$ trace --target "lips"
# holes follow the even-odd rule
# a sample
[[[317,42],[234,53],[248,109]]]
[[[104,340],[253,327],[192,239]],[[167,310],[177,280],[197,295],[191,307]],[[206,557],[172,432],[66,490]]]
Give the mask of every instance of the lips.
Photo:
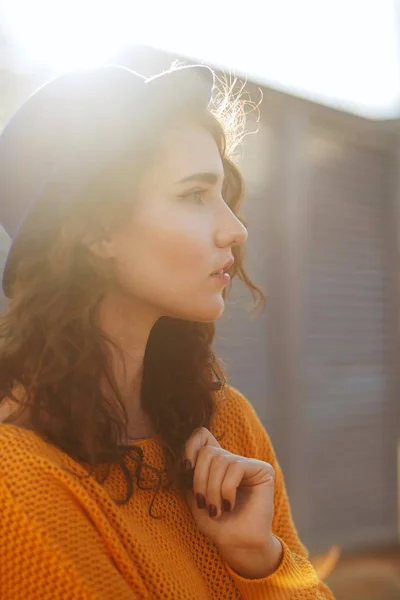
[[[221,267],[212,273],[210,274],[213,275],[222,274],[227,271],[228,271],[230,267],[235,263],[234,258],[231,258]]]

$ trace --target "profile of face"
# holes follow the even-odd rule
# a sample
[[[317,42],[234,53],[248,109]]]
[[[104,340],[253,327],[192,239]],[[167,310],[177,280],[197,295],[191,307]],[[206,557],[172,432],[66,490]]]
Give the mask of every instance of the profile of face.
[[[155,159],[145,172],[135,195],[131,216],[123,226],[109,235],[102,251],[114,264],[117,287],[113,292],[129,300],[133,310],[152,315],[153,321],[162,316],[167,316],[202,322],[212,322],[220,317],[224,309],[223,289],[226,285],[220,277],[211,276],[231,259],[233,246],[243,244],[247,238],[247,230],[233,213],[222,197],[224,174],[223,164],[216,142],[206,129],[197,124],[185,124],[170,129],[163,137]]]

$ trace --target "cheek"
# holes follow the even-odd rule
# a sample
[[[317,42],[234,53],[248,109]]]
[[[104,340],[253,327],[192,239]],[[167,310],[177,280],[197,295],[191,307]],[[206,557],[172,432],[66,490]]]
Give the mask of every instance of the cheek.
[[[178,276],[183,273],[187,275],[191,273],[201,275],[204,270],[208,268],[210,250],[206,232],[203,233],[199,226],[196,230],[183,231],[182,229],[170,230],[164,238],[159,238],[156,244],[157,250],[154,254],[154,259],[159,260],[159,264],[167,266],[170,273],[174,273]]]
[[[201,219],[196,213],[185,215],[170,211],[167,215],[160,214],[156,216],[147,217],[143,215],[129,229],[126,233],[119,253],[118,270],[122,277],[132,279],[132,284],[140,279],[142,283],[149,280],[160,283],[164,280],[177,284],[180,277],[184,275],[187,281],[193,282],[197,277],[205,278],[211,270],[212,249],[211,244],[211,231],[208,219]]]

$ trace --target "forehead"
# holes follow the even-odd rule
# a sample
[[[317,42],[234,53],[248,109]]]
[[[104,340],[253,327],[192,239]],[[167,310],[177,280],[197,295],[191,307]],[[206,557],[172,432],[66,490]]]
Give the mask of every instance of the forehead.
[[[214,173],[223,176],[223,166],[218,147],[210,132],[200,125],[192,124],[182,124],[166,131],[161,141],[160,150],[158,154],[157,167],[162,171],[166,178],[174,182],[191,175],[194,173]]]

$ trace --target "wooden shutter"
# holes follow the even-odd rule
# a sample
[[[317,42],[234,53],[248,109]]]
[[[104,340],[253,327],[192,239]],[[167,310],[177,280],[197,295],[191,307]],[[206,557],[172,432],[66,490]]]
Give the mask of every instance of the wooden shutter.
[[[396,472],[395,467],[396,445],[400,432],[400,403],[393,395],[394,351],[396,335],[396,324],[393,293],[395,284],[394,217],[391,160],[390,153],[341,139],[328,130],[319,129],[313,132],[312,168],[309,185],[309,256],[307,290],[307,321],[305,347],[306,381],[304,411],[309,434],[307,444],[307,478],[311,510],[308,516],[309,544],[315,547],[337,542],[348,548],[366,545],[389,544],[396,540]]]

